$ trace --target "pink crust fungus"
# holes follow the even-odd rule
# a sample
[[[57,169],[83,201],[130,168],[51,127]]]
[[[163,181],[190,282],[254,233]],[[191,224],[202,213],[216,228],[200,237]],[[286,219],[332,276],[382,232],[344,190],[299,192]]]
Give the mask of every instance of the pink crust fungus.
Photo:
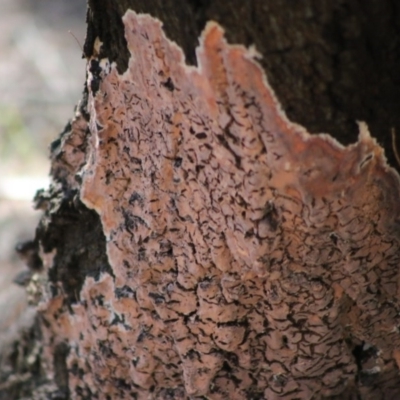
[[[40,308],[47,323],[43,330],[49,348],[65,341],[70,348],[67,360],[71,398],[154,399],[316,399],[338,395],[354,387],[357,370],[399,384],[397,364],[400,360],[399,303],[400,178],[386,163],[382,148],[370,137],[366,124],[360,123],[359,142],[345,148],[325,134],[311,136],[304,128],[287,120],[253,53],[244,47],[227,44],[222,27],[210,22],[202,35],[197,53],[198,68],[186,66],[182,51],[164,35],[159,20],[129,11],[124,17],[125,33],[131,56],[128,70],[122,75],[105,60],[97,60],[102,69],[97,93],[91,92],[91,73],[88,78],[90,122],[90,133],[84,155],[70,149],[84,140],[84,123],[79,115],[65,145],[66,174],[82,171],[81,200],[99,214],[107,241],[107,253],[113,276],[103,272],[99,279],[87,277],[80,294],[80,301],[69,308],[64,305],[62,293],[41,303]],[[355,346],[372,348],[366,365],[358,365],[352,352]],[[360,393],[370,393],[372,387],[360,385]]]

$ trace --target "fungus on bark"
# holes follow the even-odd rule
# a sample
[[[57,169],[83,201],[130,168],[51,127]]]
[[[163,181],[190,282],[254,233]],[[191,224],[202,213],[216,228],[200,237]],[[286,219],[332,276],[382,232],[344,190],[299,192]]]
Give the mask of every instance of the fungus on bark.
[[[381,379],[392,379],[395,387],[400,362],[399,301],[400,182],[398,174],[387,165],[382,149],[369,134],[366,124],[360,123],[359,142],[345,148],[326,134],[310,136],[302,127],[288,121],[256,60],[257,52],[226,43],[221,26],[209,22],[197,49],[198,68],[186,66],[182,51],[164,36],[159,20],[129,11],[124,18],[126,38],[131,55],[128,71],[121,75],[107,60],[94,57],[88,61],[89,123],[78,113],[70,131],[63,138],[53,164],[53,175],[80,193],[82,203],[99,214],[106,239],[108,266],[98,275],[84,278],[79,292],[69,293],[63,281],[49,283],[49,291],[40,303],[46,356],[50,366],[60,346],[66,346],[69,393],[78,398],[194,399],[203,396],[215,400],[322,398],[342,394],[357,385],[360,393],[372,394]],[[45,273],[53,271],[52,257],[44,262]]]

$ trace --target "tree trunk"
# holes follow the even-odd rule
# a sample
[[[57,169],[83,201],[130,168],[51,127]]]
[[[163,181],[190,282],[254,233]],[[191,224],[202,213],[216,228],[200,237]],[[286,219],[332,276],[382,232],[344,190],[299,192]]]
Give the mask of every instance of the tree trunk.
[[[199,399],[400,399],[399,277],[400,224],[400,183],[398,173],[387,165],[380,147],[370,138],[365,122],[384,149],[389,164],[398,169],[395,130],[400,126],[399,99],[399,5],[393,1],[320,0],[186,1],[89,0],[87,39],[83,50],[88,61],[87,84],[75,117],[51,147],[51,188],[38,193],[35,204],[45,212],[32,243],[19,249],[28,258],[31,274],[27,289],[38,309],[35,321],[2,351],[0,398]],[[308,135],[327,131],[345,147],[324,135]],[[236,45],[255,46],[259,54]],[[125,14],[128,9],[152,15]]]

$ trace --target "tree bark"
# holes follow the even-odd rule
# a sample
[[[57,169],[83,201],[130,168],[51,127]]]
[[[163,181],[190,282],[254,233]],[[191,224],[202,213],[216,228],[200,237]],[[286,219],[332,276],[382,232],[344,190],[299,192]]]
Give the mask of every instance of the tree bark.
[[[258,209],[257,228],[250,228],[249,217],[243,217],[243,242],[233,235],[237,243],[213,258],[212,252],[226,244],[182,235],[175,242],[155,228],[159,221],[153,216],[152,229],[158,236],[145,235],[147,221],[140,216],[151,201],[151,190],[161,185],[164,176],[146,175],[148,185],[132,183],[145,169],[146,153],[108,132],[104,137],[120,142],[121,154],[93,152],[95,137],[109,129],[109,120],[102,116],[96,94],[119,95],[110,88],[123,82],[117,75],[106,75],[103,58],[115,63],[120,75],[129,70],[129,54],[123,18],[128,8],[161,19],[165,34],[183,50],[187,64],[198,65],[195,50],[207,22],[213,20],[223,27],[229,44],[255,45],[262,58],[258,60],[289,119],[300,124],[313,133],[328,132],[344,146],[357,141],[358,129],[356,121],[365,121],[385,151],[389,164],[398,169],[391,130],[400,127],[399,100],[399,5],[393,1],[240,1],[188,1],[178,5],[174,1],[90,0],[87,17],[88,28],[84,54],[88,61],[88,81],[75,118],[51,147],[51,188],[37,194],[36,205],[45,211],[32,245],[35,249],[30,292],[40,311],[30,329],[25,328],[7,351],[2,348],[0,398],[101,398],[214,399],[336,398],[393,399],[400,397],[398,319],[398,281],[399,242],[398,175],[387,169],[376,145],[364,138],[348,153],[321,137],[305,140],[315,146],[300,159],[294,155],[304,144],[295,128],[276,114],[274,99],[269,105],[277,121],[273,132],[280,130],[291,139],[285,161],[292,165],[316,165],[324,172],[311,183],[295,182],[303,191],[296,219],[284,214],[289,205],[282,198],[297,199],[293,191],[285,194],[278,181],[274,195],[255,206],[245,197],[247,215]],[[256,155],[231,146],[228,129],[224,138],[210,144],[234,164],[218,166],[232,172],[231,196],[244,198],[235,183],[244,162]],[[192,195],[186,221],[178,201],[172,206],[159,205],[160,221],[168,214],[180,214],[179,228],[193,235],[207,234],[196,226],[190,231],[197,197]],[[324,200],[339,193],[334,179],[352,194],[340,205],[357,209],[344,217],[341,209],[329,209]],[[96,180],[96,157],[120,162],[128,172],[120,176],[108,163],[100,164],[109,187]],[[281,238],[285,254],[278,256],[268,247],[244,245],[255,236],[259,244]],[[177,99],[176,82],[185,73],[174,75],[174,64],[165,62],[172,72],[161,82]],[[188,266],[179,266],[179,249],[192,248],[189,264],[192,268],[182,281],[178,275]],[[374,154],[371,169],[354,177],[349,171],[366,160],[358,157]],[[291,250],[291,234],[304,240],[309,251],[297,256]],[[185,169],[189,146],[171,158],[174,169]],[[238,227],[221,221],[207,233],[224,228],[223,237],[228,241]],[[83,337],[86,328],[82,322],[80,337],[71,321],[85,321],[85,317],[94,323],[91,337]],[[332,220],[361,221],[353,230],[336,226]],[[165,205],[173,199],[172,180],[165,184]],[[110,213],[104,197],[120,203],[120,211]],[[232,205],[232,220],[238,222],[244,205]],[[126,362],[129,378],[111,373]],[[120,236],[112,218],[123,218],[124,236]],[[269,171],[286,169],[277,158],[276,164],[266,161]],[[168,288],[176,279],[178,287],[167,294],[160,289],[162,280]],[[326,341],[316,327],[325,324],[332,341]],[[128,309],[137,313],[138,326],[130,325]],[[204,312],[204,304],[214,303],[218,315]],[[303,207],[320,211],[303,219]],[[116,254],[120,247],[125,256],[116,268]],[[239,81],[242,75],[234,75],[237,62],[227,71]],[[227,288],[228,275],[240,289]],[[114,312],[105,316],[108,302],[113,302]],[[234,308],[235,316],[224,319],[222,314]],[[144,362],[164,365],[159,369],[139,364]],[[292,372],[302,363],[307,365],[302,373]],[[206,133],[194,130],[192,134],[201,140]],[[157,138],[148,153],[159,151]],[[227,183],[229,174],[217,184],[215,190]],[[183,331],[195,321],[203,325]],[[126,340],[122,350],[113,342]],[[191,334],[198,340],[183,344]],[[322,357],[315,348],[324,343]],[[263,256],[264,264],[258,270],[256,264]],[[173,222],[165,224],[165,229],[176,228]],[[171,173],[167,164],[162,164],[165,174]],[[122,201],[129,190],[127,208]],[[213,373],[203,372],[197,361]],[[123,151],[130,156],[124,165]],[[221,273],[219,264],[229,264]],[[189,188],[188,178],[179,176]],[[161,369],[164,380],[156,378]],[[329,175],[337,167],[337,175]]]

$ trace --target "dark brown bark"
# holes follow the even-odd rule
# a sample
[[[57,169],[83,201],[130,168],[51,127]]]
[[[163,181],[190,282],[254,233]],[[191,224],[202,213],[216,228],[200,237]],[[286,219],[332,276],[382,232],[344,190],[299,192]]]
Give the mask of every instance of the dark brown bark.
[[[87,58],[93,56],[94,39],[98,36],[103,43],[101,56],[116,62],[119,72],[127,70],[129,57],[121,18],[128,8],[157,17],[163,22],[166,34],[184,50],[188,63],[195,64],[195,50],[200,34],[208,20],[214,20],[224,27],[229,43],[254,44],[263,57],[260,62],[290,119],[304,125],[310,133],[329,132],[343,144],[355,142],[357,138],[356,120],[366,121],[373,135],[385,149],[390,164],[396,167],[390,133],[391,128],[400,128],[400,96],[398,72],[400,65],[399,37],[400,11],[396,1],[287,1],[188,1],[178,5],[173,1],[108,1],[89,0],[88,33],[84,50]],[[65,164],[65,139],[70,140],[71,127],[67,126],[65,131],[52,147],[52,176],[56,184],[46,193],[39,194],[37,200],[39,206],[45,210],[45,215],[37,231],[37,242],[42,243],[44,254],[56,250],[54,265],[49,272],[49,282],[62,282],[62,287],[55,289],[65,292],[65,309],[79,302],[81,289],[86,277],[98,278],[102,272],[113,274],[106,255],[106,243],[98,215],[84,206],[79,199],[80,183],[70,181],[71,171]],[[35,390],[37,398],[68,398],[68,375],[65,362],[69,349],[61,344],[55,347],[54,368],[56,382],[47,382],[41,364],[45,357],[39,354],[36,363],[28,366],[22,355],[31,354],[35,343],[41,344],[41,321],[35,324],[28,336],[24,336],[2,365],[11,365],[11,371],[4,369],[3,380],[29,372],[30,378],[18,384],[11,383],[0,390],[0,399],[29,398],[31,391]],[[355,387],[347,388],[340,396],[344,398],[395,399],[399,392],[398,370],[392,369],[387,374],[369,375],[363,372],[363,365],[374,357],[374,348],[366,349],[362,341],[349,337],[347,344],[352,351],[358,370],[355,374]],[[85,155],[88,133],[82,128],[73,146]],[[79,109],[87,119],[87,92]],[[260,393],[255,390],[252,398],[262,398]]]

